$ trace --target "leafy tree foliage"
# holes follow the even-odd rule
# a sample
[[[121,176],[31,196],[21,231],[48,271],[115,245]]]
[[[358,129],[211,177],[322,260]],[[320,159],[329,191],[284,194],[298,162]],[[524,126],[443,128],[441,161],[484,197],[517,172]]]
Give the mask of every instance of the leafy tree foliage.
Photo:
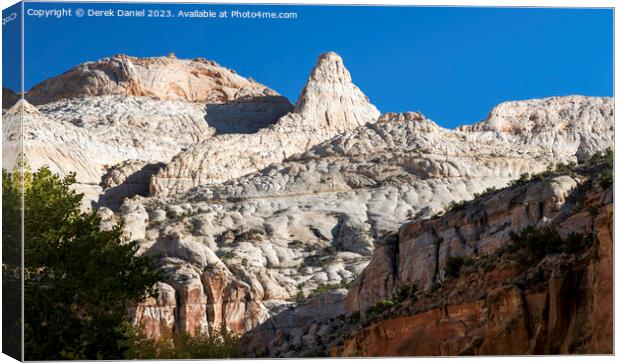
[[[612,149],[608,148],[603,152],[598,151],[583,163],[583,169],[589,174],[593,175],[594,179],[598,181],[602,187],[607,188],[613,184],[613,168],[614,154]]]
[[[153,284],[162,278],[150,256],[136,256],[138,246],[122,238],[121,225],[105,231],[100,229],[100,217],[94,212],[82,213],[80,207],[83,195],[73,192],[70,187],[75,183],[75,175],[62,178],[45,167],[33,173],[25,170],[23,191],[24,245],[25,351],[27,360],[104,359],[123,359],[123,351],[117,342],[124,337],[118,327],[127,319],[127,308],[129,303],[143,301]],[[15,180],[15,174],[3,170],[3,213],[13,225],[20,214],[18,201],[23,190]],[[3,237],[15,238],[10,230],[3,229]]]
[[[10,174],[3,172],[2,231],[2,279],[3,301],[2,305],[3,317],[2,325],[3,335],[3,352],[18,360],[22,360],[21,355],[22,346],[21,339],[22,324],[21,315],[21,276],[21,199],[20,194],[7,192],[14,190],[21,190],[21,172]]]

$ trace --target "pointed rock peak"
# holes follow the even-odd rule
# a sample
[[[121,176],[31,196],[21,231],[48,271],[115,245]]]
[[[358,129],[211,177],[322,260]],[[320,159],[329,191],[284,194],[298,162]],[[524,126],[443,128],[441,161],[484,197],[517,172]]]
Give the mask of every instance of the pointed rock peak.
[[[20,98],[12,107],[7,110],[5,115],[8,116],[17,115],[21,113],[22,112],[28,114],[32,114],[36,115],[40,114],[39,110],[34,106],[27,101],[25,100]]]
[[[342,58],[336,52],[327,52],[320,56],[311,74],[309,81],[319,81],[349,83],[352,81],[350,74],[344,65]]]
[[[320,56],[297,102],[294,112],[303,116],[304,126],[331,132],[340,132],[358,127],[367,123],[375,123],[381,114],[369,101],[359,88],[353,84],[351,76],[340,56],[332,51]]]

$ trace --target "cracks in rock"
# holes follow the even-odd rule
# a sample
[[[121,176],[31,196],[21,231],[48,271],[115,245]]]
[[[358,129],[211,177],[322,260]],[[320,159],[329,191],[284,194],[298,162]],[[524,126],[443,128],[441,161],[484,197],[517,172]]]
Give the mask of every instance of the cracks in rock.
[[[466,239],[463,236],[460,230],[460,226],[454,226],[453,228],[456,236],[459,242],[459,243],[463,249],[466,249],[468,246]]]
[[[398,280],[399,265],[400,243],[400,237],[398,233],[387,237],[387,243],[392,250],[390,254],[391,259],[390,264],[392,269],[391,271],[393,284],[393,288],[394,288]],[[384,291],[389,291],[387,285],[388,281],[386,278],[384,287]]]
[[[531,320],[531,316],[525,293],[521,288],[518,287],[521,306],[521,310],[523,315],[528,340],[531,340],[533,336],[533,324]]]
[[[174,315],[174,321],[173,332],[178,333],[180,333],[180,318],[181,310],[180,295],[177,289],[176,288],[174,289],[175,293],[175,299],[176,301]]]
[[[440,246],[443,241],[443,238],[440,238],[437,233],[435,228],[434,227],[431,229],[431,233],[434,239],[433,243],[435,247],[434,256],[434,272],[432,282],[433,285],[437,283],[438,282],[439,272],[439,258]]]

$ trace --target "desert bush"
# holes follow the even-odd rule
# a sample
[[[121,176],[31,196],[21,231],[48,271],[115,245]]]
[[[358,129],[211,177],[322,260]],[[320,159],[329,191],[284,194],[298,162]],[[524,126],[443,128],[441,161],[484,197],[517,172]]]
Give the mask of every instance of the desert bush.
[[[235,238],[234,242],[255,241],[259,241],[264,239],[265,237],[265,233],[262,229],[254,228],[249,230],[241,232],[237,232]]]
[[[542,259],[545,255],[553,253],[563,253],[561,252],[572,253],[577,252],[586,246],[588,241],[582,234],[575,233],[571,233],[564,239],[560,236],[556,229],[551,226],[547,226],[540,228],[536,228],[532,226],[528,226],[519,233],[511,232],[510,237],[513,243],[513,247],[506,250],[513,251],[523,249],[525,253],[535,261]]]
[[[525,183],[530,180],[530,174],[528,173],[522,173],[519,178],[511,181],[508,183],[509,187],[513,187],[521,185]]]
[[[394,292],[393,296],[393,300],[396,302],[402,302],[409,299],[416,299],[417,287],[415,284],[407,284],[409,285],[405,285],[397,287]]]
[[[385,299],[387,300],[382,300],[378,302],[374,305],[367,309],[366,313],[367,319],[367,320],[371,320],[379,316],[388,309],[394,306],[395,302],[393,300]]]
[[[561,163],[556,164],[554,172],[559,175],[565,175],[574,176],[576,172],[577,166],[574,162],[565,163],[559,162]]]
[[[230,250],[228,250],[220,252],[218,257],[219,257],[221,261],[226,262],[224,261],[228,261],[235,257],[235,256],[234,252]]]
[[[158,338],[150,338],[146,336],[143,328],[125,324],[122,329],[124,339],[120,343],[125,349],[125,359],[198,359],[221,358],[237,358],[242,356],[242,347],[240,343],[240,337],[231,333],[224,327],[193,336],[187,333],[179,333],[175,334],[170,330],[166,330]]]
[[[462,201],[458,202],[454,201],[451,201],[448,206],[446,210],[449,211],[457,211],[465,209],[465,208],[467,205],[467,201]]]
[[[317,286],[313,291],[309,293],[308,297],[312,297],[319,296],[332,291],[344,288],[348,288],[348,283],[344,280],[339,283],[331,284],[324,284],[322,283]]]
[[[583,168],[586,173],[593,176],[594,180],[598,181],[602,187],[607,188],[613,184],[613,160],[614,156],[612,148],[608,148],[603,152],[599,151],[595,153],[583,163]]]
[[[299,248],[303,246],[303,242],[299,240],[295,240],[288,242],[288,246],[291,248]]]

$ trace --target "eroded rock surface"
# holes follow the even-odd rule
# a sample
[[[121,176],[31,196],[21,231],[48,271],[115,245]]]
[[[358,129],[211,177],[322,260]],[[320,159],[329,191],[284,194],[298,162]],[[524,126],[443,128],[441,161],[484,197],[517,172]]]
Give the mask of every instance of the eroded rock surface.
[[[571,197],[567,198],[569,178],[563,176],[564,182],[557,179],[532,183],[495,194],[464,210],[449,213],[438,219],[416,222],[403,226],[400,231],[400,240],[393,243],[399,252],[398,258],[387,261],[374,259],[348,294],[346,306],[349,312],[361,311],[363,318],[366,307],[359,300],[363,296],[363,303],[391,298],[394,286],[414,283],[423,290],[415,301],[401,303],[344,339],[331,350],[333,355],[350,356],[436,355],[585,354],[612,354],[611,264],[613,207],[612,188],[590,187],[581,198],[582,191],[572,188]],[[522,230],[526,225],[541,226],[554,225],[562,236],[567,237],[573,232],[592,239],[592,246],[579,252],[548,255],[535,266],[524,270],[523,263],[495,254],[501,247],[513,242],[504,230]],[[432,263],[444,264],[447,255],[476,257],[487,256],[484,265],[476,265],[461,277],[446,279],[436,272],[446,270]],[[441,241],[429,251],[424,242],[431,230]],[[385,289],[377,289],[383,281]],[[535,214],[528,208],[538,208]],[[454,233],[460,226],[462,233]],[[440,286],[428,287],[437,282]]]
[[[389,267],[399,264],[403,251],[397,253],[389,243],[392,233],[408,220],[431,215],[446,208],[450,202],[470,199],[490,187],[502,187],[522,174],[540,172],[560,161],[575,161],[576,155],[564,160],[543,146],[488,140],[480,143],[476,134],[444,129],[417,113],[385,114],[377,123],[365,125],[343,133],[279,164],[221,183],[208,183],[168,197],[137,198],[130,203],[142,203],[152,216],[169,216],[147,225],[145,244],[174,232],[207,246],[237,280],[249,285],[250,299],[267,308],[262,318],[248,317],[260,323],[261,341],[272,344],[274,354],[286,356],[289,352],[264,337],[296,339],[298,331],[267,323],[264,318],[295,312],[295,301],[326,285],[337,287],[352,281],[366,267],[361,277],[365,287],[358,293],[350,293],[345,304],[366,307],[390,294],[399,281],[399,273],[408,278],[420,275],[420,285],[426,287],[442,279],[441,273],[445,255],[464,252],[486,253],[502,246],[496,242],[507,236],[508,231],[485,230],[477,227],[484,221],[521,228],[554,215],[578,181],[570,177],[559,177],[551,183],[530,185],[527,190],[513,191],[513,197],[490,201],[474,215],[456,219],[440,233],[445,241],[439,251],[439,265],[435,261],[432,233],[423,240],[432,247],[419,253],[420,268],[411,267],[398,272],[375,265],[366,266],[370,260]],[[499,216],[512,202],[527,206]],[[461,244],[460,238],[481,238],[478,244]],[[498,220],[486,221],[485,209]],[[303,342],[295,345],[298,352],[307,349]],[[318,326],[330,325],[319,319]],[[240,326],[231,320],[230,326]],[[599,122],[612,122],[609,118]]]
[[[243,77],[213,61],[200,58],[190,60],[171,57],[137,58],[121,54],[95,61],[81,64],[59,76],[51,78],[37,85],[27,92],[26,100],[35,105],[47,104],[56,101],[81,97],[111,95],[155,97],[162,100],[182,100],[192,102],[221,104],[240,100],[275,96],[279,96],[276,92],[261,84]]]
[[[350,75],[340,57],[334,53],[326,53],[319,58],[293,111],[280,119],[272,126],[250,135],[223,135],[194,145],[186,151],[179,154],[161,171],[151,179],[151,194],[161,196],[184,191],[202,184],[224,182],[264,168],[272,163],[278,163],[291,156],[306,151],[315,145],[340,133],[377,120],[379,112],[353,83]]]
[[[172,58],[138,58],[123,56],[117,56],[83,64],[59,76],[47,80],[28,91],[23,108],[24,150],[30,166],[35,169],[47,164],[55,172],[64,175],[75,171],[79,190],[85,192],[87,201],[92,201],[96,204],[118,207],[124,198],[143,193],[141,185],[136,191],[135,178],[128,180],[129,186],[118,187],[98,201],[100,194],[105,191],[100,186],[102,177],[126,166],[129,160],[151,164],[167,162],[178,153],[216,134],[237,133],[252,133],[273,123],[293,108],[289,101],[269,88],[240,76],[232,71],[206,60],[183,60]],[[13,155],[19,147],[17,138],[6,136],[3,145],[4,155]],[[21,113],[16,110],[5,113],[4,124],[19,126]],[[16,157],[6,157],[10,164]]]

